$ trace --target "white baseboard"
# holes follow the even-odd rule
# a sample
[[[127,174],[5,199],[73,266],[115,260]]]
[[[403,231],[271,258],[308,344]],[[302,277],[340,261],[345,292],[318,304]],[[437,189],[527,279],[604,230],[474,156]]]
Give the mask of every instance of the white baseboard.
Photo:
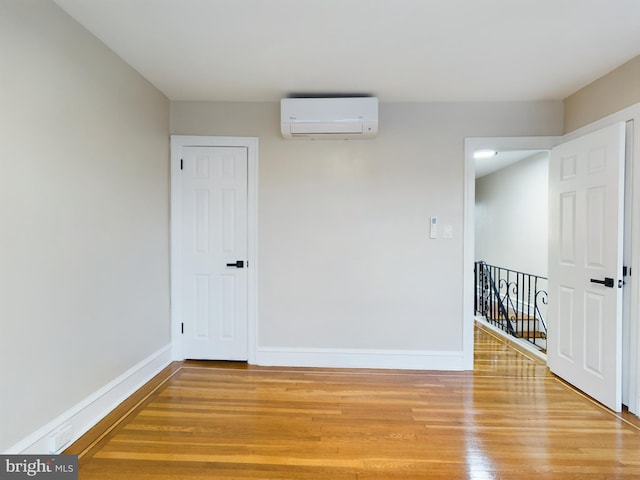
[[[49,436],[63,427],[72,426],[71,441],[59,448],[62,450],[75,441],[107,415],[123,401],[130,396],[172,362],[170,344],[160,349],[62,414],[8,449],[5,454],[35,454],[60,453],[57,451],[51,452],[49,446]]]
[[[267,347],[257,348],[256,363],[263,366],[289,366],[343,368],[370,368],[393,369],[430,370],[444,370],[455,371],[464,370],[464,353],[460,351],[416,351],[394,350],[338,349],[290,348]]]

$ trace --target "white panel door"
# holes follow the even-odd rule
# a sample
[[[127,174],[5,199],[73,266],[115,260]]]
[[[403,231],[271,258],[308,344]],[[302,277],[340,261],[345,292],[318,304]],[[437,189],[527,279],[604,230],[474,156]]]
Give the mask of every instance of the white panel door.
[[[248,345],[247,286],[247,149],[243,147],[184,147],[181,172],[182,182],[182,290],[183,351],[186,359],[247,360]]]
[[[547,359],[549,368],[556,374],[613,410],[621,411],[621,386],[622,278],[625,126],[623,122],[575,139],[553,148],[549,166],[550,181],[549,256],[548,344]]]

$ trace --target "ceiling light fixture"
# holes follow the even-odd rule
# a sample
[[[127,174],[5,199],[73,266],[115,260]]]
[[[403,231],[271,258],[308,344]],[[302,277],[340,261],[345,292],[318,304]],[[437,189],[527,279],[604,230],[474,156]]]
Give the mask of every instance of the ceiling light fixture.
[[[476,159],[483,159],[490,158],[496,155],[497,155],[498,152],[494,150],[478,150],[473,153],[473,158]]]

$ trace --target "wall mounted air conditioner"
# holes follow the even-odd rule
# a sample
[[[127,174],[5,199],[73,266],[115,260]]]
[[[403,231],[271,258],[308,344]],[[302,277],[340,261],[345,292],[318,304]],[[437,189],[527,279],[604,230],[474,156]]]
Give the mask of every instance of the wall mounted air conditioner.
[[[369,138],[375,136],[378,130],[378,99],[374,97],[338,97],[334,98],[286,98],[281,100],[281,131],[284,138],[330,139],[354,139]]]

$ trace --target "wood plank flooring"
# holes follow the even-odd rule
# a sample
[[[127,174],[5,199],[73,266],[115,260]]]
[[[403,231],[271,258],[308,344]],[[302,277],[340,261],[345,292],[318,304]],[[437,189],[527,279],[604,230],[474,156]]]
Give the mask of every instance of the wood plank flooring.
[[[95,440],[96,430],[66,451],[80,454],[79,479],[193,479],[241,480],[250,479],[350,480],[417,479],[640,479],[640,430],[630,422],[610,412],[555,378],[539,360],[524,355],[482,329],[476,329],[475,372],[441,372],[253,367],[234,363],[185,362],[173,364],[126,411],[99,428],[107,431]]]

